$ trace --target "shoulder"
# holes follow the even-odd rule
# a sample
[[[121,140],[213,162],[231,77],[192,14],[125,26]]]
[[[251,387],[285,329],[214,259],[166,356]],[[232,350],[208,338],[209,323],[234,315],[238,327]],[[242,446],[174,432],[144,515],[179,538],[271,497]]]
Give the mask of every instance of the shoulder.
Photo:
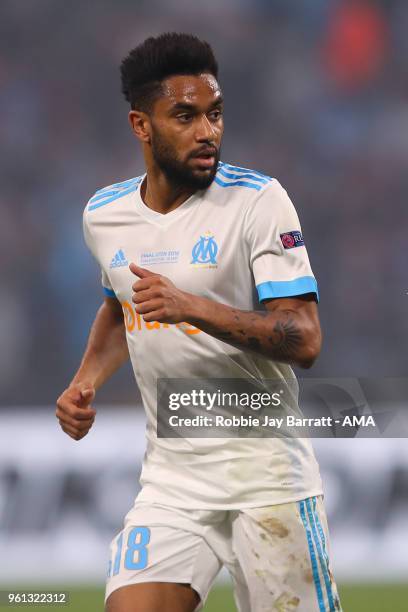
[[[221,190],[226,192],[237,191],[243,194],[251,194],[255,196],[267,188],[276,181],[271,177],[256,170],[234,165],[229,163],[220,162],[214,180],[215,185]]]
[[[127,180],[109,185],[96,191],[88,201],[85,208],[85,213],[89,213],[95,210],[98,210],[107,205],[118,201],[122,198],[135,191],[143,179],[144,174]]]
[[[222,201],[227,205],[233,204],[238,205],[244,215],[244,219],[259,218],[264,217],[275,220],[280,216],[290,213],[294,208],[292,203],[286,191],[278,180],[259,171],[219,161],[218,169],[211,188],[212,193],[217,201]]]

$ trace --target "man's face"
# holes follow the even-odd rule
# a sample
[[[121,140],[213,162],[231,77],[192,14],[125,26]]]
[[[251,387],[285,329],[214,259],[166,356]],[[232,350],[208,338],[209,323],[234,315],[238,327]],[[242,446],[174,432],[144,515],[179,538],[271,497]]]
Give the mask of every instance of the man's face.
[[[150,117],[152,130],[151,145],[153,158],[158,166],[171,182],[181,186],[196,189],[205,189],[213,182],[220,155],[220,148],[223,131],[223,103],[221,91],[215,77],[209,74],[202,74],[198,76],[181,75],[168,78],[163,83],[164,94],[155,103]]]

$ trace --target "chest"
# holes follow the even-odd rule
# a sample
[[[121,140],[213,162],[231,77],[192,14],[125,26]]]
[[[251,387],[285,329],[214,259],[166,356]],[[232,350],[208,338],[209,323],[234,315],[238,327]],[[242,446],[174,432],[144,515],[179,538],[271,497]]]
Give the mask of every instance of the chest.
[[[160,223],[145,219],[140,215],[129,215],[113,225],[100,227],[98,238],[99,249],[98,258],[117,296],[120,301],[129,300],[132,292],[131,285],[138,279],[129,271],[129,264],[133,262],[142,267],[167,277],[179,288],[194,294],[230,302],[235,302],[234,295],[239,285],[247,285],[250,275],[249,256],[243,234],[241,214],[225,215],[219,209],[208,207],[206,211],[191,210],[173,219],[163,219]]]

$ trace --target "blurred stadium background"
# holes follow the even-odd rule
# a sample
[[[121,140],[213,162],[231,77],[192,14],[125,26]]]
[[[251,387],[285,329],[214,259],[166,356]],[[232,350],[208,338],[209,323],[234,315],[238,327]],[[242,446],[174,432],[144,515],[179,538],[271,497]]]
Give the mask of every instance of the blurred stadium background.
[[[101,299],[98,271],[83,243],[80,216],[87,200],[97,188],[140,174],[143,166],[139,149],[127,126],[127,107],[120,94],[118,65],[125,52],[149,35],[172,30],[193,32],[209,41],[217,54],[226,101],[226,129],[222,159],[258,169],[281,180],[298,208],[321,295],[321,315],[325,339],[323,352],[311,375],[322,377],[402,377],[406,374],[407,300],[408,91],[408,9],[407,0],[210,0],[193,4],[184,0],[72,0],[0,1],[0,260],[2,272],[0,303],[0,588],[60,585],[72,592],[70,610],[100,610],[108,545],[137,492],[137,478],[144,447],[142,410],[129,368],[125,368],[99,393],[97,424],[79,445],[64,437],[55,424],[53,404],[77,366],[93,316]],[[331,527],[334,564],[346,612],[407,610],[408,536],[408,455],[404,439],[314,441],[321,463]],[[233,610],[228,586],[219,586],[208,605],[208,612]]]

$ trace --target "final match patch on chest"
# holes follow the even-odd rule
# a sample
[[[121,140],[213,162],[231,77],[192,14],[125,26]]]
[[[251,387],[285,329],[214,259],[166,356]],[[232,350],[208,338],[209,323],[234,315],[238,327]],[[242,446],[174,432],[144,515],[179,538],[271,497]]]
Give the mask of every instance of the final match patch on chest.
[[[296,247],[304,246],[304,242],[302,234],[300,231],[290,231],[292,232],[287,232],[279,235],[281,239],[284,249],[290,249]]]

